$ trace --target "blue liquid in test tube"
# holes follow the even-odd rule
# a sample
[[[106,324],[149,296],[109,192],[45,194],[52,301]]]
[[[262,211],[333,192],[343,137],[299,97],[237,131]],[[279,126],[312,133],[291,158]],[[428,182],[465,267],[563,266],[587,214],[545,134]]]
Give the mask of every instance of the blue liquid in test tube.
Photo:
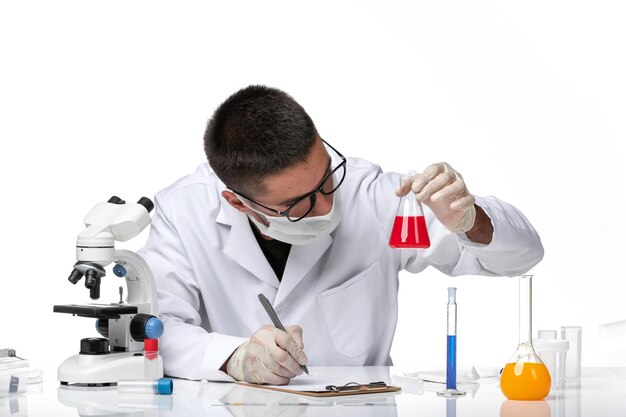
[[[456,368],[456,349],[457,345],[456,340],[456,321],[457,317],[456,304],[456,288],[451,286],[448,290],[447,319],[447,354],[446,377],[446,390],[438,392],[438,395],[448,397],[453,397],[465,395],[464,392],[457,390],[456,385],[456,377],[457,373]]]
[[[456,389],[456,335],[452,335],[448,334],[447,339],[447,357],[446,380],[446,389]]]

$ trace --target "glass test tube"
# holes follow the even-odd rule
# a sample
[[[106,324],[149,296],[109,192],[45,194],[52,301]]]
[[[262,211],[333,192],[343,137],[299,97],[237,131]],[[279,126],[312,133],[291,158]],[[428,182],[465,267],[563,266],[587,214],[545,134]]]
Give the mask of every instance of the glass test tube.
[[[456,389],[456,312],[455,293],[457,288],[448,288],[448,299],[449,297],[447,308],[447,356],[446,379],[446,389]]]
[[[446,390],[438,392],[438,395],[448,397],[465,395],[465,392],[457,390],[456,383],[457,370],[456,369],[456,334],[457,328],[456,324],[457,318],[456,293],[456,287],[448,287],[448,293],[447,316],[447,353],[446,376]]]
[[[119,394],[140,395],[170,395],[173,391],[173,383],[172,379],[166,378],[159,378],[161,379],[149,380],[127,380],[119,381],[117,385],[118,392]]]

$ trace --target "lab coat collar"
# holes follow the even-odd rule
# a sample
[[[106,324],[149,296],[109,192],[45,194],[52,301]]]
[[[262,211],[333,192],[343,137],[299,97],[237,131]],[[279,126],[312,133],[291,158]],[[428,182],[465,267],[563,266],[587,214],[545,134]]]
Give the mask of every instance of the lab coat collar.
[[[219,212],[216,218],[216,222],[231,227],[224,246],[223,252],[233,260],[251,273],[256,277],[275,288],[279,287],[279,281],[257,242],[254,236],[247,216],[230,206],[226,200],[222,197],[221,193],[226,187],[221,183],[219,189]]]
[[[232,227],[224,247],[224,253],[240,265],[260,279],[278,289],[276,296],[272,303],[276,306],[284,300],[308,273],[332,243],[333,239],[330,235],[321,238],[312,244],[304,245],[292,245],[282,278],[280,282],[260,248],[254,236],[247,216],[230,206],[220,193],[227,188],[220,182],[219,193],[220,208],[215,222]]]
[[[226,241],[223,252],[232,259],[255,276],[273,287],[278,288],[279,281],[257,242],[254,236],[249,223],[248,218],[245,214],[237,212],[233,209],[236,213],[236,219],[232,219],[231,228]]]
[[[333,241],[332,236],[325,236],[316,242],[308,245],[292,245],[289,254],[281,282],[279,282],[274,271],[261,250],[252,231],[248,216],[232,208],[222,196],[220,191],[220,208],[215,222],[231,227],[224,248],[224,253],[259,279],[278,289],[276,296],[272,303],[276,306],[286,298],[319,260]]]
[[[302,280],[323,255],[331,244],[334,239],[329,235],[320,238],[317,242],[305,245],[292,245],[282,279],[275,298],[273,304],[277,306],[286,299],[286,298]]]

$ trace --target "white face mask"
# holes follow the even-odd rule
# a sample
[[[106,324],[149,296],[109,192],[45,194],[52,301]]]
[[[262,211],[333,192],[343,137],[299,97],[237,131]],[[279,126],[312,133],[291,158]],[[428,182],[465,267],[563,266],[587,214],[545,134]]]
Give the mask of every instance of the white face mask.
[[[341,202],[339,190],[336,190],[333,194],[333,204],[331,210],[327,214],[320,216],[306,217],[296,222],[292,222],[284,216],[267,216],[257,211],[246,205],[249,208],[265,218],[269,225],[267,226],[251,216],[248,216],[255,225],[257,226],[261,233],[273,239],[294,245],[304,245],[313,243],[323,237],[328,235],[337,227],[341,220]],[[245,200],[240,198],[242,202]]]

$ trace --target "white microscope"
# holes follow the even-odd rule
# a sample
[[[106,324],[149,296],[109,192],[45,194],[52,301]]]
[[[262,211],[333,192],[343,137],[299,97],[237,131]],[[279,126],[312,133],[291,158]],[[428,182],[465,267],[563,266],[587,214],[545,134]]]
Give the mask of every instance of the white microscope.
[[[100,296],[101,278],[105,276],[105,267],[114,262],[113,272],[116,276],[125,278],[127,289],[127,300],[123,302],[120,286],[120,302],[110,304],[55,305],[52,311],[97,319],[96,328],[103,337],[80,339],[80,353],[67,358],[58,368],[58,379],[62,385],[106,386],[115,384],[121,380],[144,380],[144,339],[158,339],[163,334],[163,323],[157,318],[158,310],[156,289],[152,272],[142,258],[133,252],[125,250],[115,250],[114,241],[126,241],[138,235],[151,221],[149,213],[155,207],[150,199],[143,197],[136,203],[127,203],[115,195],[105,203],[97,203],[83,220],[87,228],[78,234],[76,245],[76,263],[68,279],[75,285],[84,275],[86,288],[90,290],[90,299],[97,300]],[[158,378],[163,376],[162,358],[158,356]]]

